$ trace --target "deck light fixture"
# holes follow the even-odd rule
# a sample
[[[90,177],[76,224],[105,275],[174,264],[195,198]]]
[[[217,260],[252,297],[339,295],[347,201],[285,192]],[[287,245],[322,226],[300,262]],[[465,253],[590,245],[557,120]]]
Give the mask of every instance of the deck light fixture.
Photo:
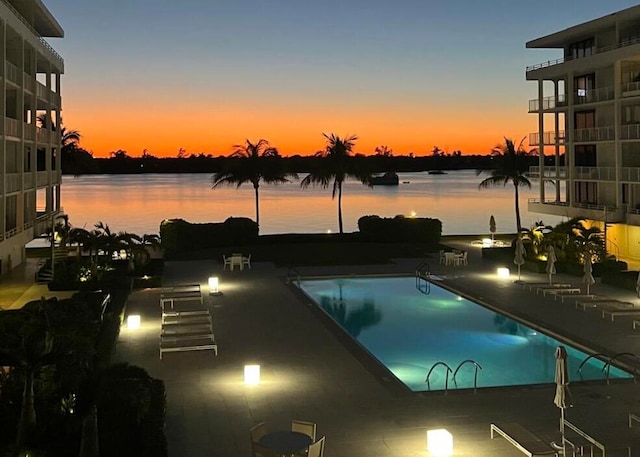
[[[260,382],[260,365],[244,365],[244,385],[258,385]]]
[[[140,328],[141,322],[141,316],[139,315],[129,315],[127,318],[127,328],[131,330],[136,330]]]
[[[510,276],[510,271],[508,268],[502,267],[497,269],[497,276],[501,279],[508,279]]]
[[[453,455],[453,439],[452,434],[445,429],[435,429],[427,431],[427,450],[433,457],[447,457]]]
[[[210,290],[209,294],[212,295],[217,296],[222,295],[222,291],[221,293],[218,288],[219,284],[219,278],[217,277],[209,277],[208,280],[208,285]]]

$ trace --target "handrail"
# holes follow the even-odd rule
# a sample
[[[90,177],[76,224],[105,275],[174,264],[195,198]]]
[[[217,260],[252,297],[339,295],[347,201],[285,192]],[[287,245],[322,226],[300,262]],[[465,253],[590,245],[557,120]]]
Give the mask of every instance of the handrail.
[[[449,365],[442,361],[439,361],[432,366],[427,375],[425,381],[427,384],[428,390],[430,390],[430,376],[433,371],[437,366],[441,365],[445,367],[447,371],[446,370],[445,381],[445,394],[447,394],[448,390],[448,380],[449,376],[448,375],[453,372]]]
[[[606,357],[608,355],[601,353],[596,353],[591,355],[590,355],[584,359],[581,363],[578,368],[578,376],[579,374],[581,381],[583,378],[582,379],[582,374],[581,372],[583,367],[586,363],[586,362],[592,358],[596,358],[600,356]],[[602,369],[603,371],[606,366],[607,362],[604,362],[605,364]]]
[[[466,363],[471,363],[475,366],[474,381],[474,392],[478,391],[477,390],[477,379],[478,369],[482,370],[482,368],[478,363],[473,360],[469,359],[467,359],[460,363],[456,369],[453,374],[453,380],[457,388],[457,385],[456,376],[460,368]]]
[[[430,294],[430,268],[429,263],[423,262],[416,267],[415,276],[415,284],[417,289],[421,292],[425,294]],[[421,287],[421,281],[424,281],[425,285],[424,291]]]
[[[614,360],[620,356],[626,355],[627,356],[631,356],[635,358],[637,363],[636,368],[633,374],[634,380],[637,384],[636,372],[637,373],[640,366],[640,356],[634,353],[626,352],[621,352],[610,357],[608,361],[602,369],[604,371],[606,367],[606,380],[608,385],[610,381],[609,373],[611,365]]]
[[[294,266],[290,265],[288,266],[287,275],[287,281],[286,279],[287,284],[291,282],[291,278],[293,273],[295,273],[295,277],[297,280],[298,287],[300,285],[301,275],[299,271]]]

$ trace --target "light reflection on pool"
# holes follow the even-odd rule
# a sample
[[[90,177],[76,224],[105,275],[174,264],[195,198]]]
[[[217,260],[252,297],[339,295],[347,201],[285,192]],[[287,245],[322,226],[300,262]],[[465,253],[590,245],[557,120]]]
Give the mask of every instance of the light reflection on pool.
[[[416,290],[414,277],[371,278],[338,278],[301,281],[301,288],[340,326],[413,391],[427,390],[425,379],[430,369],[439,362],[444,362],[454,371],[464,360],[473,360],[483,368],[478,371],[477,387],[492,387],[554,383],[555,366],[554,351],[560,342],[535,330],[432,284],[428,295]],[[473,388],[475,368],[473,363],[466,363],[460,369],[454,381],[449,375],[449,388]],[[604,379],[603,361],[592,358],[581,369],[581,380]],[[570,378],[578,381],[578,367],[589,355],[566,345]],[[446,370],[445,366],[437,366],[430,375],[430,390],[444,389]],[[630,374],[611,367],[610,378],[631,378]]]

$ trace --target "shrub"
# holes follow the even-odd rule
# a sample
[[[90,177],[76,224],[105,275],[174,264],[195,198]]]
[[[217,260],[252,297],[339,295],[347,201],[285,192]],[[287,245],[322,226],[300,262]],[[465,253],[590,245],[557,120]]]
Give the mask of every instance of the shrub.
[[[193,224],[180,219],[166,220],[161,223],[160,234],[162,246],[169,257],[178,252],[246,244],[257,241],[258,235],[258,225],[249,218],[236,218],[230,217],[222,223],[215,223]]]
[[[398,215],[393,218],[381,218],[376,215],[362,216],[358,221],[358,228],[365,241],[384,242],[414,242],[427,243],[431,245],[437,246],[440,241],[442,230],[442,224],[440,220],[428,218],[408,218],[401,215]]]
[[[634,271],[624,271],[612,269],[604,270],[602,276],[602,281],[603,283],[622,288],[623,289],[631,291],[635,291],[638,272]]]

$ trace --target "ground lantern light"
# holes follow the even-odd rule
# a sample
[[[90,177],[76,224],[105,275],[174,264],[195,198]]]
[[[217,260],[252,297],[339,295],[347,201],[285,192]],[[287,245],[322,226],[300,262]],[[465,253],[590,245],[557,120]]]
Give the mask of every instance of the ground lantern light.
[[[445,429],[435,429],[427,431],[427,451],[434,457],[448,457],[453,455],[453,438],[450,432]]]

